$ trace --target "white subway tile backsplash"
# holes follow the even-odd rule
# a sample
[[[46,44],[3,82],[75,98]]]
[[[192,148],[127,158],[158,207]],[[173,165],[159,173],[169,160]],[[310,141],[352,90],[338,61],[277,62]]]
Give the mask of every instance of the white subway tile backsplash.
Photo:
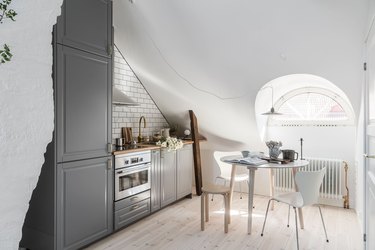
[[[138,132],[139,120],[141,116],[145,116],[147,125],[147,127],[142,129],[142,134],[145,136],[150,136],[159,131],[164,127],[168,127],[168,123],[144,88],[117,49],[115,47],[114,60],[114,79],[113,84],[134,100],[140,103],[141,107],[133,107],[113,105],[112,133],[113,143],[115,142],[115,138],[121,137],[121,127],[132,127],[133,134],[133,138],[138,137]]]

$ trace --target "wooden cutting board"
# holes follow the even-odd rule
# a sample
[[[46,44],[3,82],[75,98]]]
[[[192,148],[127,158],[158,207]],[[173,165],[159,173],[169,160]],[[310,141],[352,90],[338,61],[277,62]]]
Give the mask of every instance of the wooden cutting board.
[[[126,139],[125,140],[125,144],[129,144],[133,141],[132,132],[132,128],[130,127],[122,127],[121,132],[122,130],[122,138]]]

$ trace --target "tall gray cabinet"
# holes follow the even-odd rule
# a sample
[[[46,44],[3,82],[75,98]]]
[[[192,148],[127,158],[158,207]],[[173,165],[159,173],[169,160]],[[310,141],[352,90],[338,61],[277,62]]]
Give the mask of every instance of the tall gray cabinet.
[[[46,154],[46,160],[36,188],[33,193],[23,229],[23,235],[20,246],[30,249],[78,249],[90,243],[111,233],[113,229],[113,176],[111,152],[111,114],[112,86],[112,45],[113,41],[112,16],[112,2],[108,0],[65,0],[62,7],[62,12],[54,29],[54,58],[55,128],[53,142],[49,144]]]

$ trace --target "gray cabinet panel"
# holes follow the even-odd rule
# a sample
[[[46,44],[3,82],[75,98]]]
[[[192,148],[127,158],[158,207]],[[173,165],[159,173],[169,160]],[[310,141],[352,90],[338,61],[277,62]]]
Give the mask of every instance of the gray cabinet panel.
[[[152,154],[151,163],[151,212],[154,212],[160,209],[161,205],[161,197],[160,193],[161,191],[161,173],[160,150],[154,150],[150,153]]]
[[[185,145],[182,149],[178,150],[177,151],[177,199],[179,199],[183,197],[192,193],[192,182],[193,162],[193,158],[192,145]]]
[[[164,149],[162,150],[161,151],[161,207],[163,207],[175,201],[176,201],[176,151],[172,151],[168,152],[168,151]]]
[[[113,171],[108,169],[107,162],[110,158],[101,158],[74,162],[58,164],[57,169],[57,249],[76,249],[94,241],[112,232],[113,224],[112,210],[113,208]]]
[[[60,45],[57,45],[57,80],[56,84],[57,88],[56,102],[57,152],[57,162],[63,162],[104,156],[108,155],[107,144],[111,142],[111,81],[112,63],[110,59]]]
[[[112,48],[112,36],[111,32],[112,26],[112,2],[109,0],[65,0],[62,9],[61,15],[58,19],[57,26],[57,43],[69,46],[100,55],[107,56],[109,57],[112,52],[108,50]]]
[[[150,214],[150,200],[149,198],[135,204],[131,206],[126,207],[115,212],[114,218],[115,222],[115,230],[117,230],[123,227],[127,226],[140,219]]]

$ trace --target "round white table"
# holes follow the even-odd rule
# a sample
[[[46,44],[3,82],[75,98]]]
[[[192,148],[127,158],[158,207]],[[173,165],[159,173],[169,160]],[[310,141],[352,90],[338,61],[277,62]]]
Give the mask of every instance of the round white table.
[[[298,160],[285,164],[272,163],[268,163],[260,165],[253,165],[244,163],[234,162],[232,160],[237,160],[243,157],[239,155],[234,155],[232,156],[226,156],[221,158],[220,160],[226,163],[232,164],[231,181],[231,200],[232,198],[233,188],[234,181],[233,181],[235,174],[237,165],[244,166],[248,168],[249,172],[249,178],[248,185],[249,183],[248,198],[248,234],[251,234],[252,224],[252,218],[253,200],[254,190],[255,170],[260,169],[281,169],[292,168],[293,174],[294,176],[297,171],[300,168],[308,165],[310,163],[306,160]],[[304,226],[302,210],[300,207],[298,210],[300,223],[300,227],[303,228]],[[298,190],[295,184],[296,190],[297,192]]]

